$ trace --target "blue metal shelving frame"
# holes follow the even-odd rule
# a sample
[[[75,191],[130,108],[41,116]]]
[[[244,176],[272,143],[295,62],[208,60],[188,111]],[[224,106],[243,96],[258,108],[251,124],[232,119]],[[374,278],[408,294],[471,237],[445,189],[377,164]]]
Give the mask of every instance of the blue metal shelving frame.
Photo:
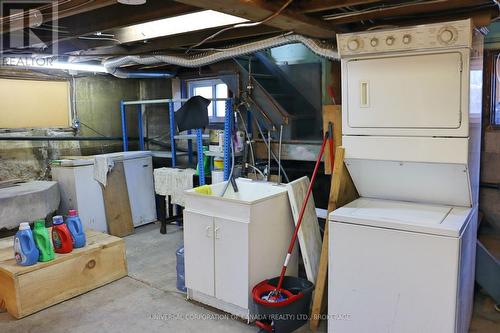
[[[142,115],[143,106],[149,104],[168,104],[169,115],[172,167],[176,167],[177,163],[175,137],[176,126],[175,125],[175,116],[174,103],[184,102],[189,99],[158,99],[150,100],[120,101],[120,106],[122,133],[123,151],[128,151],[128,137],[126,121],[126,105],[136,105],[138,117],[139,144],[140,150],[145,150]],[[233,98],[225,98],[223,99],[212,99],[212,102],[225,101],[224,141],[224,152],[223,156],[224,164],[224,180],[228,180],[231,167],[231,141],[233,122]],[[205,173],[203,159],[203,133],[202,129],[195,129],[195,136],[197,147],[198,167],[199,181],[200,185],[205,185]],[[191,139],[188,135],[188,157],[191,164],[193,155]],[[189,130],[186,134],[191,135],[193,131]]]
[[[231,144],[232,146],[231,140],[233,119],[232,104],[230,101],[226,101],[225,106],[224,132],[224,140],[223,153],[224,151],[223,160],[224,165],[223,172],[224,180],[227,181],[229,177],[231,168],[232,168],[231,163],[231,155],[232,151]]]

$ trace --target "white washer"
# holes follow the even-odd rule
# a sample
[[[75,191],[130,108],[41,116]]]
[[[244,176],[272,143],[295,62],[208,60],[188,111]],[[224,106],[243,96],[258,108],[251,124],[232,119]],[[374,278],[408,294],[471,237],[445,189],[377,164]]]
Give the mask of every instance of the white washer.
[[[402,332],[406,333],[435,332],[467,332],[471,315],[474,280],[474,265],[475,227],[472,208],[422,204],[375,199],[361,198],[331,213],[329,217],[329,310],[328,331],[341,333],[360,332]]]

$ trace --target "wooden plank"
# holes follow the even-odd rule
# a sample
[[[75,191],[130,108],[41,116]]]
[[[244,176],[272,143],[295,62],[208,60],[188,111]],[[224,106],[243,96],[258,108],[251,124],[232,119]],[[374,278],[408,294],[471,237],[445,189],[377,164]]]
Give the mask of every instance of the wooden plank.
[[[369,10],[356,12],[328,15],[322,17],[335,25],[368,20],[395,16],[414,15],[425,13],[433,13],[441,11],[448,11],[454,9],[473,7],[476,7],[480,5],[489,5],[493,6],[492,2],[484,0],[447,0],[449,1],[432,2],[404,3],[396,5],[391,5],[384,8],[380,8]]]
[[[108,173],[106,186],[101,185],[103,194],[106,217],[109,234],[119,237],[123,237],[133,233],[134,229],[128,193],[126,179],[124,171],[123,162],[116,162],[112,170]]]
[[[256,0],[238,1],[240,0],[176,0],[179,2],[195,6],[202,8],[215,10],[221,12],[245,18],[251,21],[260,21],[270,16],[278,11],[283,4],[283,2]],[[287,8],[281,12],[281,14],[266,22],[265,25],[276,27],[286,31],[291,31],[313,37],[322,38],[335,38],[335,32],[333,27],[322,20],[304,15],[297,11]]]
[[[341,130],[342,124],[342,114],[340,105],[323,105],[323,131],[325,134],[328,130],[328,126],[329,122],[333,122],[334,140],[334,146],[335,148],[342,145],[342,134]],[[324,158],[324,162],[325,174],[330,175],[331,173],[331,168],[330,151],[329,144],[325,147]]]
[[[41,262],[31,266],[21,266],[16,264],[12,250],[13,237],[3,239],[0,245],[0,310],[6,310],[17,319],[25,316],[118,279],[127,275],[127,268],[125,252],[125,245],[122,239],[103,233],[86,230],[87,244],[84,248],[74,249],[70,254],[57,254],[54,260],[47,262]]]
[[[298,232],[298,239],[308,280],[315,283],[319,266],[321,251],[321,235],[317,218],[313,196],[311,195],[307,203],[300,229]],[[295,225],[297,225],[300,211],[308,190],[310,182],[308,177],[305,176],[286,184],[287,190],[293,217]]]
[[[39,311],[52,305],[63,301],[116,280],[127,275],[124,243],[122,240],[121,245],[104,248],[98,251],[90,251],[84,252],[80,255],[56,265],[54,265],[49,269],[40,269],[28,274],[20,275],[18,281],[18,297],[20,305],[20,310],[19,317],[23,317],[29,314]],[[57,284],[57,288],[53,287]]]
[[[356,199],[358,195],[344,162],[345,151],[343,147],[336,147],[333,174],[331,180],[331,187],[328,205],[328,213]],[[320,261],[311,310],[310,323],[310,327],[312,331],[316,331],[319,325],[320,320],[320,316],[327,303],[325,299],[327,294],[328,253],[328,220],[325,225]]]

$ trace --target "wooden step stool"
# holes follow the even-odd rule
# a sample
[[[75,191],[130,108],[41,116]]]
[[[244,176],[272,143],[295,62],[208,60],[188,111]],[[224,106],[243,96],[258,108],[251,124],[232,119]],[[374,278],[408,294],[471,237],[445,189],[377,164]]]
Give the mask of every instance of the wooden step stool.
[[[75,249],[70,254],[57,254],[54,260],[29,266],[20,266],[15,262],[13,250],[13,237],[0,239],[0,309],[6,310],[15,318],[21,318],[121,278],[127,275],[127,266],[125,252],[125,244],[123,239],[96,231],[86,230],[87,242],[85,248]]]

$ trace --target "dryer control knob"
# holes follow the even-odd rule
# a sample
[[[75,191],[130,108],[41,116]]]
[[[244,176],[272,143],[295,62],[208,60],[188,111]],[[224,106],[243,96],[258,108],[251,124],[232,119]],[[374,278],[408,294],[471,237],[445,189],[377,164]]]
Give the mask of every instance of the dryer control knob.
[[[454,36],[453,32],[449,29],[445,29],[441,32],[440,37],[440,39],[444,42],[448,43],[452,41],[454,37]]]
[[[394,44],[395,40],[396,39],[392,36],[390,36],[386,38],[386,44],[390,46]]]
[[[410,34],[406,34],[404,35],[402,40],[404,44],[408,44],[410,43],[412,38]]]
[[[353,51],[357,50],[360,46],[360,44],[359,40],[355,39],[351,39],[353,40],[349,40],[347,46],[349,50]]]

